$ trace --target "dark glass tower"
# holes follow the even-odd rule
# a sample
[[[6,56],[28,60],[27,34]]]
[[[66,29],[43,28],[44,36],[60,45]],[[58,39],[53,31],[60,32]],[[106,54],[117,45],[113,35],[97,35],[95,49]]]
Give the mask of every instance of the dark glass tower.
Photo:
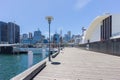
[[[0,41],[1,45],[3,43],[11,43],[9,44],[19,43],[20,41],[20,27],[14,23],[8,22],[10,23],[0,22]]]
[[[8,39],[10,44],[17,43],[21,42],[20,41],[20,28],[17,24],[10,22],[8,22],[8,36],[9,38]]]
[[[3,22],[0,22],[0,43],[8,43],[8,37],[7,33],[8,29],[7,27],[7,23]]]

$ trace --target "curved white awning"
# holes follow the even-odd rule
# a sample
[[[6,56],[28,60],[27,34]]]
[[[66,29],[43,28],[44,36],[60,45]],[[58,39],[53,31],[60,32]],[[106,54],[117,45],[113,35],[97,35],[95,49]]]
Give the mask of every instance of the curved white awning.
[[[102,15],[104,16],[99,16],[95,18],[91,24],[86,31],[85,36],[85,40],[89,40],[90,39],[92,34],[97,26],[97,25],[101,23],[101,21],[110,16],[111,15]]]

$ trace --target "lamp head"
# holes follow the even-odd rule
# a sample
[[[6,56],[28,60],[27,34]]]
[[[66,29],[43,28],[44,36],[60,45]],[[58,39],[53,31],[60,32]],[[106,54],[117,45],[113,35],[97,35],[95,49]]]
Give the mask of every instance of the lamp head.
[[[49,25],[53,19],[53,17],[52,16],[48,16],[47,15],[46,20],[48,20]]]

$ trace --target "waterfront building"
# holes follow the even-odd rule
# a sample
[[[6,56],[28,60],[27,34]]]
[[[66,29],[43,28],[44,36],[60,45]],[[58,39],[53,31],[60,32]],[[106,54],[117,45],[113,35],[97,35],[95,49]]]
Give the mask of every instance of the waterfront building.
[[[33,41],[31,37],[31,33],[29,33],[29,35],[25,33],[22,35],[21,43],[24,44],[28,45],[33,43]]]
[[[4,22],[0,22],[0,43],[11,43],[9,44],[19,43],[20,41],[20,28],[17,24],[10,22],[6,23]]]
[[[48,41],[49,40],[45,39],[44,38],[43,43],[48,43]]]
[[[75,35],[72,35],[72,39],[76,38],[75,37]]]
[[[53,40],[53,35],[51,35],[50,41],[52,44]]]
[[[41,42],[42,41],[42,37],[41,32],[40,30],[36,30],[38,31],[34,31],[34,35],[33,40],[34,43]]]
[[[68,41],[72,40],[71,39],[71,31],[68,31],[67,33],[68,37]]]
[[[63,42],[62,30],[60,30],[60,44],[64,43]]]
[[[0,43],[8,43],[8,37],[7,30],[8,32],[7,23],[4,22],[0,22]]]
[[[30,39],[22,39],[21,43],[24,44],[29,45],[30,43]]]
[[[28,39],[28,34],[24,33],[22,36],[21,43],[24,44],[30,44],[29,37]]]
[[[20,35],[20,44],[22,40],[22,35]]]
[[[20,29],[19,25],[16,24],[11,22],[8,22],[8,26],[7,24],[8,28],[8,40],[10,44],[19,43],[20,41]]]
[[[32,39],[33,37],[32,32],[29,32],[29,38]]]
[[[60,35],[57,33],[56,32],[53,36],[53,43],[52,47],[58,47],[60,43]]]
[[[63,38],[63,42],[66,43],[69,41],[68,35],[66,33]]]
[[[78,35],[80,34],[76,35],[72,35],[71,41],[70,42],[75,44],[79,44],[82,43],[82,35]]]
[[[60,35],[57,33],[56,32],[53,36],[53,42],[57,44],[60,42]]]
[[[28,33],[27,35],[26,33],[22,35],[22,39],[25,40],[29,39],[28,38]]]
[[[72,38],[71,35],[71,31],[68,31],[67,34],[65,34],[63,38],[63,42],[66,43],[70,42]]]
[[[45,36],[43,35],[41,35],[42,40],[41,38],[42,42],[45,38]]]
[[[119,23],[120,19],[120,14],[116,14],[112,15],[110,14],[106,14],[101,16],[96,17],[86,31],[84,35],[84,40],[83,38],[84,43],[89,43],[93,42],[104,41],[116,38],[120,38],[120,21]]]
[[[82,35],[74,35],[72,39],[73,42],[74,40],[74,44],[78,44],[82,43]]]

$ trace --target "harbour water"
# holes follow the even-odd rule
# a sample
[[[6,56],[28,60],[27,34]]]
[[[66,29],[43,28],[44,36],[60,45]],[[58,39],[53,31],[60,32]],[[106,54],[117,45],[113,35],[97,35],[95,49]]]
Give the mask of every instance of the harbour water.
[[[30,67],[29,64],[28,54],[0,54],[0,80],[8,80],[13,77],[22,72]],[[33,65],[39,62],[47,57],[47,51],[46,53],[43,49],[44,52],[37,53],[33,53],[32,65]]]

